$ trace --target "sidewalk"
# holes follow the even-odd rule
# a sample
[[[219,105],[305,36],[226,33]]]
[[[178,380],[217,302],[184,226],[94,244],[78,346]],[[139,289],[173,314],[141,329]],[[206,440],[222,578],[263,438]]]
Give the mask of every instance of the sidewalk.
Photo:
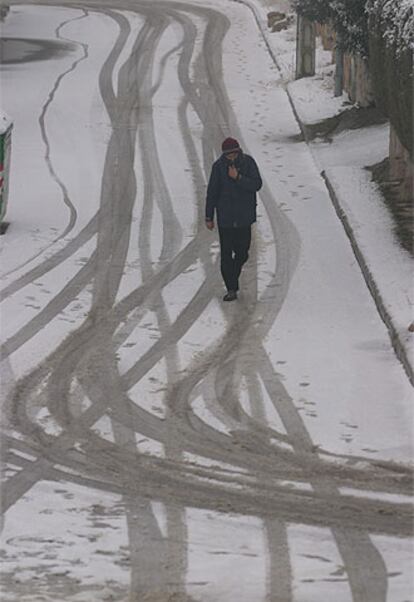
[[[394,231],[395,225],[377,184],[372,181],[371,173],[367,168],[382,161],[388,154],[389,125],[384,124],[343,131],[335,135],[328,142],[318,137],[313,140],[306,138],[323,176],[338,215],[344,226],[365,279],[377,306],[379,312],[389,331],[393,346],[411,381],[414,385],[414,336],[409,327],[413,319],[414,296],[413,283],[413,260],[409,253],[401,246]],[[307,125],[315,123],[312,119],[312,105],[307,103],[302,92],[308,80],[301,80],[289,83],[287,88],[303,132],[307,132]],[[330,118],[331,98],[334,91],[322,86],[326,79],[314,76],[312,83],[320,84],[317,100],[319,111],[324,114],[324,119]]]
[[[331,62],[331,53],[317,47],[316,76],[294,81],[296,37],[296,24],[284,31],[273,33],[267,28],[267,4],[265,0],[259,0],[255,4],[249,0],[242,0],[253,12],[275,62],[281,72],[291,104],[302,131],[329,191],[333,204],[350,240],[356,258],[382,318],[387,326],[393,346],[410,380],[414,385],[414,333],[408,330],[413,320],[414,295],[413,268],[413,258],[400,244],[394,232],[395,224],[377,184],[371,180],[371,172],[366,168],[378,163],[388,156],[388,141],[389,127],[387,123],[377,123],[373,120],[370,125],[353,124],[351,129],[341,128],[339,117],[347,112],[352,125],[351,110],[355,111],[346,94],[339,98],[334,97],[333,66]],[[326,120],[332,120],[333,132],[324,138],[317,125],[322,127]],[[278,2],[272,2],[273,10],[283,9]]]

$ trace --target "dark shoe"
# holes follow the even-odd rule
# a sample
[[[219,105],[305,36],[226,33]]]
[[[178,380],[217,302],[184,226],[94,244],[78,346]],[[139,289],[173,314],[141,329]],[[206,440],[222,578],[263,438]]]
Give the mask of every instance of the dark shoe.
[[[237,299],[237,292],[235,291],[230,290],[230,292],[229,290],[225,296],[224,294],[223,301],[228,302],[229,302],[233,301]]]

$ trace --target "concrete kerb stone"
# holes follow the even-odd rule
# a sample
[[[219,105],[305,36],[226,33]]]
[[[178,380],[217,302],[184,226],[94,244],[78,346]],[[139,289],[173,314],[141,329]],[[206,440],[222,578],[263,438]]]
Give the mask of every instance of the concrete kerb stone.
[[[414,369],[409,357],[408,351],[402,340],[390,314],[387,309],[373,275],[369,269],[367,263],[358,243],[346,214],[339,202],[335,190],[326,173],[323,169],[320,174],[324,182],[337,215],[343,226],[367,286],[375,303],[380,316],[384,323],[388,331],[392,346],[405,371],[410,382],[414,387]],[[260,17],[257,12],[256,7],[247,0],[229,0],[232,2],[243,4],[251,10],[260,31],[269,53],[277,69],[282,73],[280,66],[267,38],[267,34],[263,27]],[[303,136],[304,140],[309,147],[316,164],[320,168],[311,148],[310,142],[305,125],[301,120],[287,85],[285,85],[285,89],[296,120]]]
[[[337,215],[343,226],[367,286],[372,296],[380,316],[387,328],[391,342],[395,352],[403,367],[412,385],[414,386],[414,370],[409,355],[390,314],[387,309],[373,275],[368,266],[364,256],[359,246],[352,227],[343,208],[340,203],[334,188],[325,171],[323,169],[320,173],[325,183],[328,193]],[[310,142],[305,125],[300,119],[289,90],[286,88],[289,101],[301,131],[306,144],[310,147]]]
[[[320,172],[324,180],[337,215],[340,220],[349,239],[355,256],[363,275],[368,288],[373,298],[379,313],[388,330],[392,345],[398,358],[401,362],[408,377],[414,387],[414,371],[404,343],[401,340],[397,329],[394,324],[392,317],[388,311],[374,277],[368,266],[355,237],[354,232],[347,217],[346,213],[341,205],[334,188],[325,171]]]
[[[328,193],[337,215],[343,226],[367,286],[372,296],[380,316],[387,328],[391,342],[395,352],[403,367],[411,384],[414,386],[414,369],[405,345],[384,302],[378,286],[373,275],[368,266],[357,240],[352,227],[343,208],[340,203],[334,188],[324,169],[320,173],[325,183]],[[305,141],[314,156],[312,151],[310,142],[305,125],[301,120],[297,111],[292,97],[287,87],[285,88],[293,111]],[[317,166],[319,167],[317,160],[314,158]]]

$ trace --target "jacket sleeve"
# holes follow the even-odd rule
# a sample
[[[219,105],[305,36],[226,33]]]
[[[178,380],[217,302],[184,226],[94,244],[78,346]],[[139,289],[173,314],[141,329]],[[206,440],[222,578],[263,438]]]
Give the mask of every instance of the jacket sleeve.
[[[260,190],[262,186],[262,179],[257,165],[253,158],[250,157],[248,163],[245,173],[241,173],[240,178],[236,182],[237,186],[247,191],[252,192],[256,192]]]
[[[213,220],[219,194],[220,190],[220,186],[219,171],[217,164],[213,164],[212,170],[210,176],[207,189],[206,204],[206,210],[205,212],[207,220]]]

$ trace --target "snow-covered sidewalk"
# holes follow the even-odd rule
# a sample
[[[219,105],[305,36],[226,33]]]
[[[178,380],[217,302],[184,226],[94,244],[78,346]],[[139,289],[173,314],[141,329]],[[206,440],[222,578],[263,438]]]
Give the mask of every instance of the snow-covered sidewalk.
[[[329,189],[330,195],[352,245],[359,264],[382,317],[388,328],[395,350],[412,382],[414,382],[414,334],[408,330],[413,318],[414,295],[413,276],[413,260],[409,253],[401,247],[394,232],[394,223],[377,184],[373,181],[367,167],[379,162],[388,156],[389,125],[385,124],[344,131],[334,137],[328,142],[321,139],[308,140],[312,153]],[[339,98],[334,98],[334,66],[330,64],[331,53],[317,47],[317,71],[315,76],[294,81],[296,35],[294,22],[286,31],[271,33],[266,24],[269,6],[265,0],[259,0],[255,3],[245,1],[255,14],[269,48],[286,83],[289,96],[302,130],[306,133],[306,127],[338,115],[351,108],[346,94]],[[277,2],[272,4],[272,10],[282,10],[286,8],[284,2]]]

